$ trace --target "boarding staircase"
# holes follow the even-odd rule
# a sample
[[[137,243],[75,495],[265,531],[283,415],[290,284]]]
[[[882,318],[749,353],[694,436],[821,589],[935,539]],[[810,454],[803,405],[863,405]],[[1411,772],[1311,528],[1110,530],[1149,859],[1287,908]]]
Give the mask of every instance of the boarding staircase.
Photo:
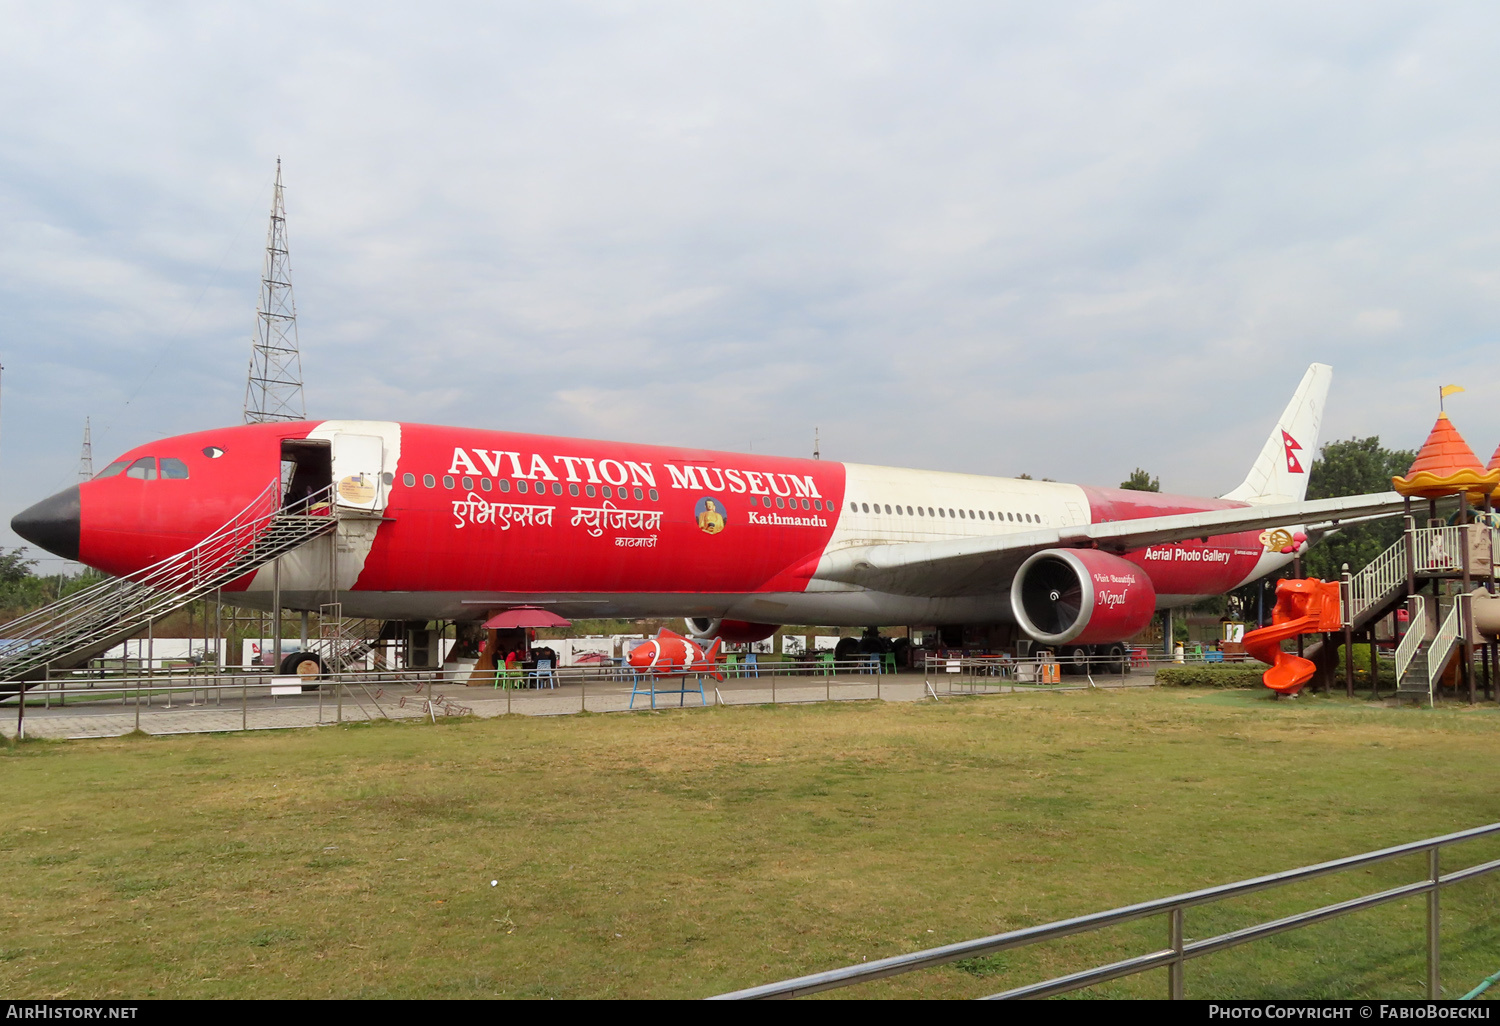
[[[134,573],[104,581],[1,626],[0,657],[0,683],[0,692],[19,690],[20,682],[43,678],[48,670],[77,667],[175,611],[242,578],[320,536],[335,531],[338,519],[331,486],[286,507],[281,504],[281,481],[274,480],[238,514],[195,546]]]

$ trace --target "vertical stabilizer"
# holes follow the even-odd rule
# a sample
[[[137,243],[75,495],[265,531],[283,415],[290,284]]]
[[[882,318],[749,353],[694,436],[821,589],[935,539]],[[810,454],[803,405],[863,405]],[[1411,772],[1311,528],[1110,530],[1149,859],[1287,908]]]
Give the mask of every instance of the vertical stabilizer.
[[[1332,375],[1331,366],[1314,363],[1308,368],[1294,395],[1270,433],[1258,457],[1243,482],[1223,498],[1258,504],[1266,504],[1302,501],[1305,497],[1309,470],[1317,452],[1322,418]]]

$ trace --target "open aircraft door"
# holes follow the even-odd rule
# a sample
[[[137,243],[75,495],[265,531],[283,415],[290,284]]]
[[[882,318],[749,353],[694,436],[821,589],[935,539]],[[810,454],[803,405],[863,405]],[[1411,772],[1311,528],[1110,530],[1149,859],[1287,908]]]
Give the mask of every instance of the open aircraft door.
[[[375,511],[384,510],[387,491],[384,473],[384,443],[380,436],[339,432],[332,436],[332,467],[338,506]]]

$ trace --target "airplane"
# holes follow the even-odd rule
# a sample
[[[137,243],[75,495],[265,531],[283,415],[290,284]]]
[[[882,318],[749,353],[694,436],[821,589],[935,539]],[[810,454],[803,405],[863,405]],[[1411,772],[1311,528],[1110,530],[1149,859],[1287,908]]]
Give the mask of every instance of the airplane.
[[[692,636],[738,643],[762,640],[786,622],[862,628],[884,625],[996,625],[1076,662],[1123,659],[1123,642],[1141,632],[1155,613],[1229,591],[1286,565],[1306,542],[1308,525],[1397,513],[1405,501],[1394,492],[1308,502],[1304,497],[1332,372],[1326,364],[1311,365],[1239,487],[1211,498],[826,461],[381,421],[329,420],[237,425],[163,439],[130,449],[96,475],[15,515],[11,528],[29,543],[113,575],[129,575],[201,542],[275,483],[289,504],[328,488],[340,522],[336,538],[321,537],[280,558],[279,583],[268,565],[232,584],[223,601],[254,609],[270,609],[277,582],[282,609],[316,610],[335,593],[345,616],[412,621],[475,621],[514,606],[541,606],[567,617],[685,617]]]

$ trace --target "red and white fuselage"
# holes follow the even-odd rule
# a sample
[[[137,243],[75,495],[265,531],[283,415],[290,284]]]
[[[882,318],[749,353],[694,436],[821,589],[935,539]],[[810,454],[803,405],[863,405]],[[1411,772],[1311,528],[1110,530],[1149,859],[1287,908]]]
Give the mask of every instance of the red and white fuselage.
[[[1248,505],[1234,501],[919,470],[389,422],[324,421],[235,426],[143,444],[115,461],[123,469],[80,485],[77,559],[112,574],[126,574],[188,547],[233,516],[280,472],[288,442],[326,443],[341,506],[367,515],[343,522],[336,542],[321,538],[283,560],[280,585],[284,606],[314,609],[335,591],[346,615],[401,619],[474,619],[497,607],[542,603],[565,616],[620,617],[676,616],[837,625],[1007,622],[1013,619],[1008,579],[983,594],[908,594],[825,579],[819,569],[843,551],[871,546],[981,539]],[[1158,607],[1225,592],[1291,558],[1266,548],[1258,529],[1142,547],[1123,553],[1153,584]],[[262,606],[270,603],[271,571],[258,572],[235,601]],[[132,472],[155,459],[157,473]]]
[[[131,574],[195,545],[250,506],[275,497],[300,509],[332,490],[338,526],[235,582],[229,601],[269,609],[278,585],[282,608],[312,609],[337,600],[344,615],[395,620],[483,620],[492,610],[540,604],[566,617],[686,617],[698,632],[743,642],[785,623],[840,625],[1013,623],[1034,640],[1049,645],[1116,644],[1146,626],[1154,610],[1222,593],[1284,565],[1307,540],[1300,524],[1398,512],[1404,500],[1393,493],[1305,502],[1307,453],[1314,451],[1332,370],[1316,363],[1309,368],[1240,486],[1219,499],[864,465],[383,421],[317,421],[236,426],[156,441],[125,454],[93,479],[42,501],[11,520],[15,531],[35,544],[113,574]]]

